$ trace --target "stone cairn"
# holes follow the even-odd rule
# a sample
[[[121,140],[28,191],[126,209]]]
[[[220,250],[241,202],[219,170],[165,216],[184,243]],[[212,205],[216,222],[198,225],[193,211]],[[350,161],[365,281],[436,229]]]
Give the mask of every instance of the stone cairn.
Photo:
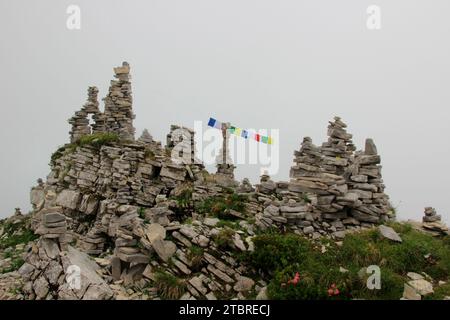
[[[449,229],[441,220],[441,215],[438,215],[435,209],[435,208],[430,207],[426,207],[424,211],[424,215],[422,221],[423,221],[422,226],[423,229],[431,233],[436,236],[441,235],[448,235],[450,234]]]
[[[311,214],[319,220],[315,225],[322,229],[332,231],[337,238],[342,237],[345,229],[354,226],[370,226],[370,224],[390,220],[390,208],[388,197],[384,192],[384,186],[381,174],[380,158],[375,145],[371,139],[367,139],[365,150],[354,153],[355,148],[351,140],[352,135],[346,132],[346,125],[339,117],[335,117],[328,127],[329,140],[320,147],[315,146],[309,137],[304,138],[300,150],[295,152],[294,165],[290,170],[291,181],[288,187],[290,191],[297,193],[304,194],[311,204]],[[314,231],[314,229],[307,228],[305,233]],[[305,222],[300,222],[300,225],[305,225]],[[323,225],[318,224],[321,220]]]
[[[170,157],[170,161],[165,161],[161,171],[162,180],[166,182],[171,181],[184,181],[187,175],[192,180],[202,179],[201,171],[202,171],[204,167],[201,161],[195,157],[195,133],[192,129],[176,125],[171,125],[170,130],[166,138],[166,155]]]
[[[350,162],[351,156],[355,149],[355,147],[352,142],[352,135],[346,132],[347,125],[343,122],[340,117],[335,117],[333,122],[329,121],[328,132],[328,141],[323,143],[321,148],[322,158],[322,168],[326,172],[339,175],[343,175]]]
[[[98,92],[97,88],[93,86],[88,88],[88,99],[85,105],[80,110],[75,112],[75,115],[68,121],[72,125],[72,129],[70,133],[71,137],[71,143],[75,142],[81,138],[82,136],[91,134],[94,129],[90,127],[89,122],[88,116],[93,114],[93,118],[99,114]],[[95,130],[98,131],[102,129],[95,125]]]
[[[422,221],[425,223],[427,223],[441,221],[441,215],[438,215],[435,209],[435,208],[430,207],[426,207],[424,211],[425,216],[424,214]]]
[[[372,139],[366,139],[365,148],[364,152],[358,152],[355,156],[355,164],[350,168],[349,194],[356,194],[355,201],[351,203],[352,208],[352,216],[362,222],[377,223],[389,220],[388,215],[390,211],[389,198],[384,192],[385,186],[383,183],[381,172],[380,157],[377,153],[377,149]]]
[[[112,80],[108,95],[103,99],[105,103],[105,109],[104,113],[100,112],[98,100],[98,89],[95,87],[88,87],[88,99],[86,103],[69,121],[72,126],[71,133],[71,143],[78,141],[82,136],[92,134],[110,132],[118,134],[120,138],[127,140],[134,140],[134,136],[135,130],[133,126],[134,115],[132,111],[132,96],[130,78],[130,68],[128,62],[123,62],[121,67],[114,68],[115,75],[114,76],[118,80]],[[88,118],[92,114],[92,124]]]
[[[143,142],[147,144],[152,144],[154,141],[152,136],[147,129],[144,129],[139,139],[137,140]]]
[[[303,141],[300,151],[295,153],[294,165],[291,169],[291,182],[288,189],[293,192],[305,193],[308,198],[315,204],[315,209],[322,214],[322,218],[332,220],[346,218],[346,213],[343,209],[341,198],[337,201],[337,197],[343,197],[348,189],[344,177],[331,173],[325,171],[336,171],[336,166],[330,167],[331,160],[324,160],[325,157],[331,159],[330,154],[332,151],[330,147],[326,148],[326,155],[322,155],[322,149],[313,144],[311,138],[305,137]],[[335,162],[340,164],[342,162]]]
[[[134,115],[132,109],[132,93],[129,73],[130,69],[128,62],[123,62],[121,67],[114,68],[114,77],[118,80],[112,80],[108,95],[103,99],[105,103],[105,111],[106,131],[117,133],[122,139],[129,140],[134,140],[134,135],[135,131],[133,124]]]
[[[44,209],[40,212],[42,216],[41,224],[35,233],[42,236],[42,238],[47,239],[53,239],[58,242],[61,246],[65,246],[67,243],[66,235],[67,229],[66,216],[59,212],[63,212],[61,207],[53,207],[48,209]]]

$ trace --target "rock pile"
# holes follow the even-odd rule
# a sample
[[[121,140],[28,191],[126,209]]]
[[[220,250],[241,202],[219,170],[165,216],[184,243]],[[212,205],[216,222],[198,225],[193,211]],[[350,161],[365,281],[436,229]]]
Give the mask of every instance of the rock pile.
[[[72,143],[75,142],[85,135],[91,134],[93,130],[90,126],[88,115],[96,115],[99,113],[98,102],[98,89],[95,87],[88,87],[88,99],[85,105],[80,110],[75,112],[75,115],[68,121],[72,125],[72,129],[70,133],[70,139]],[[99,129],[96,125],[96,132]]]
[[[328,132],[328,141],[323,143],[321,147],[322,159],[322,167],[325,172],[339,175],[343,175],[347,167],[350,163],[352,154],[356,149],[352,142],[352,135],[346,132],[347,125],[342,121],[340,117],[334,117],[334,121],[329,121]]]
[[[380,157],[377,153],[377,149],[372,139],[366,139],[365,152],[360,152],[356,154],[354,164],[350,171],[349,193],[356,194],[357,198],[352,207],[352,216],[361,222],[377,223],[381,221],[388,221],[390,212],[389,198],[384,192],[385,186],[383,183],[381,172]]]
[[[130,79],[130,68],[128,62],[123,62],[121,67],[114,68],[114,77],[118,80],[112,80],[108,95],[103,99],[105,103],[105,119],[106,131],[117,133],[122,139],[129,140],[133,140],[135,131],[133,124],[134,115],[132,109],[132,95]]]
[[[449,230],[447,226],[443,223],[441,221],[441,215],[438,215],[435,209],[431,207],[426,207],[424,211],[425,215],[423,216],[423,220],[422,227],[428,231],[429,231],[437,235],[444,234],[449,234]]]
[[[315,146],[309,137],[304,137],[300,150],[294,153],[294,164],[290,172],[291,181],[288,186],[288,190],[308,199],[312,207],[311,210],[317,221],[311,225],[307,225],[306,232],[313,234],[317,230],[320,234],[324,231],[332,233],[337,238],[343,237],[345,229],[356,229],[361,226],[370,228],[370,224],[386,221],[392,218],[388,197],[384,192],[384,186],[381,174],[380,158],[375,145],[371,139],[367,139],[365,150],[354,153],[355,147],[351,140],[352,136],[346,132],[346,125],[338,116],[328,127],[329,140],[320,147]]]
[[[41,224],[35,233],[42,236],[42,238],[47,239],[54,239],[58,240],[61,244],[65,245],[67,243],[66,234],[67,230],[66,215],[59,213],[63,211],[61,207],[51,207],[53,208],[44,209],[39,212],[42,217]]]
[[[112,80],[108,95],[103,99],[105,103],[105,109],[104,113],[100,112],[98,100],[98,89],[95,87],[88,87],[88,98],[86,104],[68,121],[72,126],[70,133],[71,139],[71,143],[78,141],[82,136],[92,134],[110,132],[118,134],[122,139],[129,140],[134,140],[134,134],[135,130],[133,126],[134,115],[132,111],[132,103],[131,86],[129,73],[130,69],[128,63],[124,62],[121,67],[114,68],[115,76],[118,80]],[[90,115],[93,118],[89,119]]]
[[[98,274],[100,267],[84,253],[70,246],[63,251],[59,246],[57,240],[41,238],[32,248],[26,258],[25,262],[18,271],[25,283],[23,287],[23,291],[27,299],[46,300],[51,299],[74,300],[100,300],[109,299],[113,296],[113,292],[102,278]]]
[[[424,210],[424,214],[422,221],[425,223],[427,223],[441,221],[441,215],[438,215],[435,209],[431,207],[426,207]]]

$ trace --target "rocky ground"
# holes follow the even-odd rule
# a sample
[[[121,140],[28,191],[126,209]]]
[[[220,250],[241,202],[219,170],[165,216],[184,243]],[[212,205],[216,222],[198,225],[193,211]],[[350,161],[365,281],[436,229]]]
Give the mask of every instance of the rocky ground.
[[[137,263],[118,275],[114,275],[118,260],[112,248],[107,249],[99,255],[91,256],[83,252],[73,243],[63,250],[47,239],[39,238],[30,231],[31,215],[18,214],[1,222],[0,253],[0,299],[115,299],[119,300],[188,299],[376,299],[449,299],[450,289],[448,278],[450,271],[450,241],[448,236],[432,234],[420,223],[392,223],[391,227],[384,225],[349,234],[342,240],[327,238],[314,240],[310,237],[276,231],[256,232],[256,226],[246,220],[226,220],[217,218],[189,219],[183,223],[161,224],[150,221],[145,222],[145,238],[154,248],[144,263]],[[382,289],[372,291],[364,288],[368,276],[367,267],[374,264],[381,266],[381,272],[387,273],[386,280],[382,274]],[[70,273],[68,269],[72,264],[81,268],[81,288],[77,291],[70,288]],[[311,279],[323,288],[321,294],[310,294]],[[338,289],[339,295],[328,295],[333,285]],[[129,256],[137,253],[125,250],[124,254]],[[321,280],[322,276],[331,277],[326,281]],[[305,252],[299,252],[299,248],[304,248]],[[347,261],[359,261],[354,264]]]

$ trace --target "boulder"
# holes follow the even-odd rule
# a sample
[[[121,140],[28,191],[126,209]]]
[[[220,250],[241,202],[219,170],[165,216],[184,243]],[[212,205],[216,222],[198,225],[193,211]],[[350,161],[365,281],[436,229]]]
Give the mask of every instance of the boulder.
[[[255,283],[252,279],[244,276],[240,276],[234,286],[233,289],[238,292],[246,292],[250,291],[253,287]]]
[[[76,210],[79,204],[81,199],[81,193],[77,191],[64,189],[60,194],[59,193],[56,200],[56,204],[65,208],[70,208],[68,209]]]
[[[46,298],[46,297],[49,292],[49,284],[45,278],[44,276],[41,276],[35,280],[33,284],[33,289],[36,295],[36,298],[39,300]]]
[[[403,299],[410,300],[421,300],[421,295],[417,293],[415,289],[409,285],[405,283],[404,286]]]
[[[412,287],[416,292],[422,296],[425,296],[433,293],[434,292],[433,287],[431,283],[423,279],[419,279],[417,280],[413,280],[408,282],[408,285]]]
[[[164,227],[157,223],[152,223],[146,227],[145,233],[147,238],[150,242],[152,245],[156,239],[165,239],[166,235],[166,231]]]
[[[91,300],[96,300],[94,299],[103,300],[110,299],[113,295],[112,291],[104,280],[99,276],[97,272],[100,268],[88,255],[68,245],[68,249],[66,253],[61,259],[62,260],[67,283],[70,284],[70,280],[72,280],[79,275],[79,287],[75,286],[69,287],[78,299]],[[65,296],[71,295],[66,291],[62,291]],[[71,272],[69,274],[69,267]]]
[[[155,239],[152,245],[155,251],[158,255],[164,262],[168,262],[170,258],[174,255],[177,249],[176,245],[172,241],[168,241],[160,239]]]
[[[387,239],[397,242],[402,242],[402,240],[398,234],[397,234],[393,228],[384,225],[380,225],[378,229],[379,229],[381,236]]]

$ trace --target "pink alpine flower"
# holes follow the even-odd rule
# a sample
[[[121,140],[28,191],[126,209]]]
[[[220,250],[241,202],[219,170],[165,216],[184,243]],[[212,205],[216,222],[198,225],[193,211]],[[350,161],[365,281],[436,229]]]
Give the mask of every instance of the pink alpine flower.
[[[300,276],[298,272],[297,271],[293,279],[291,279],[287,282],[290,284],[297,285],[298,281],[299,283],[300,277]]]
[[[330,288],[329,288],[327,292],[329,296],[335,296],[340,294],[340,292],[336,285],[336,284],[333,283]]]

